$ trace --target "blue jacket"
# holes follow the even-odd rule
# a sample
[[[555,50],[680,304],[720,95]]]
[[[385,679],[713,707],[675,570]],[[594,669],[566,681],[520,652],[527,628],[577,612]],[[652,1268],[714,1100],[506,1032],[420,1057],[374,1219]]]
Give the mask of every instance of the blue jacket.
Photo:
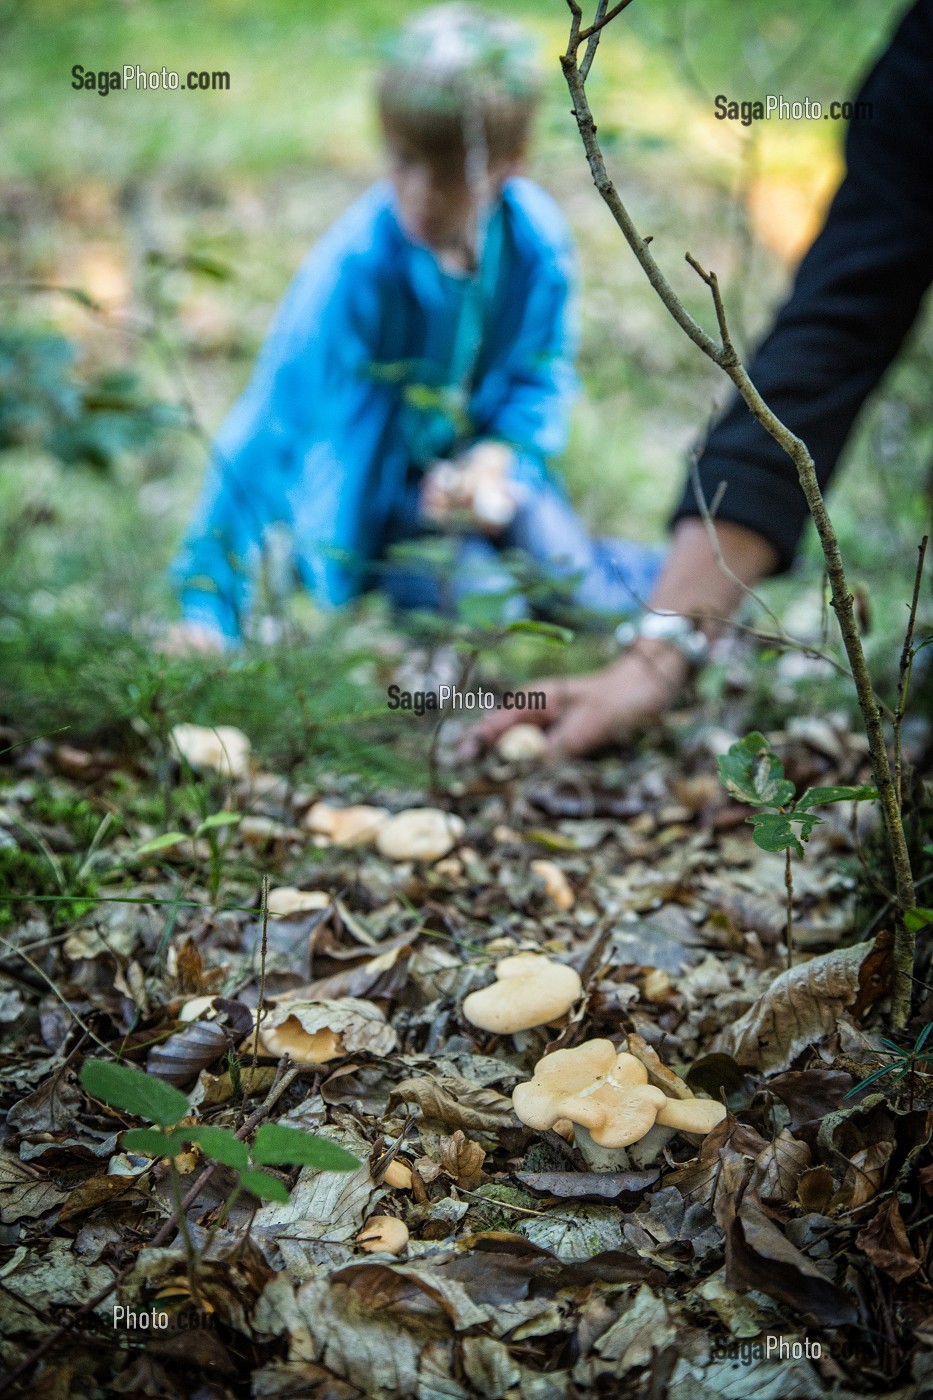
[[[340,605],[365,587],[365,564],[378,556],[388,515],[398,502],[414,459],[437,456],[481,438],[505,440],[516,450],[515,476],[533,486],[547,479],[546,459],[563,449],[575,390],[574,254],[567,226],[551,198],[526,178],[506,181],[498,210],[498,253],[482,306],[483,327],[460,416],[438,412],[448,401],[451,343],[457,316],[451,278],[428,249],[408,239],[395,216],[393,191],[387,182],[371,187],[344,213],[306,257],[277,311],[248,386],[217,433],[208,476],[187,535],[172,568],[187,620],[208,622],[235,640],[248,609],[264,530],[272,521],[284,521],[292,531],[295,560],[303,581],[323,604]]]

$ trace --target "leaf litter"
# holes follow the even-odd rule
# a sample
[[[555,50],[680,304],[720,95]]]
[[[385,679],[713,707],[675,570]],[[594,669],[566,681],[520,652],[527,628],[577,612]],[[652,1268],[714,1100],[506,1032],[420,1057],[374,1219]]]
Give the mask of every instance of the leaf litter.
[[[538,1400],[620,1395],[656,1400],[841,1395],[915,1396],[933,1382],[933,1311],[927,1273],[933,1237],[933,1095],[922,1065],[900,1083],[857,1084],[881,1065],[890,939],[866,936],[856,906],[856,824],[818,829],[795,876],[797,963],[785,971],[782,864],[755,847],[703,746],[544,775],[500,756],[449,792],[367,793],[375,833],[404,812],[430,812],[437,845],[332,839],[345,801],[338,787],[298,791],[281,776],[252,769],[248,739],[195,753],[183,728],[174,745],[218,819],[193,818],[181,844],[159,846],[157,824],[128,810],[96,855],[100,900],[42,901],[16,889],[2,933],[4,1142],[0,1159],[0,1357],[11,1372],[87,1304],[92,1306],[32,1367],[32,1394],[487,1398]],[[222,1166],[209,1175],[196,1143],[178,1157],[192,1245],[201,1255],[195,1301],[182,1235],[151,1244],[173,1213],[166,1159],[132,1157],[120,1140],[139,1121],[87,1096],[76,1074],[89,1055],[117,1055],[179,1087],[196,1121],[237,1132],[282,1080],[284,1049],[309,1042],[267,1120],[313,1131],[358,1157],[355,1171],[279,1168],[289,1202],[231,1196],[232,1179]],[[729,1116],[702,1139],[668,1131],[646,1160],[602,1172],[588,1170],[570,1124],[535,1133],[516,1118],[510,1095],[544,1053],[604,1037],[642,1062],[652,1086],[677,1099],[698,1092],[724,1101]],[[149,775],[111,755],[60,754],[45,740],[8,753],[0,802],[4,841],[60,840],[41,803],[107,805],[132,786],[143,800]],[[461,1014],[464,998],[490,984],[502,959],[533,951],[579,972],[584,995],[551,1024],[503,1035],[480,1030]],[[807,742],[807,780],[829,785],[865,772],[863,747],[835,727],[831,736],[795,731],[784,761]],[[113,1308],[165,1311],[171,1326],[149,1336],[112,1327]],[[366,1253],[386,1218],[401,1252]],[[262,877],[279,893],[262,917]]]

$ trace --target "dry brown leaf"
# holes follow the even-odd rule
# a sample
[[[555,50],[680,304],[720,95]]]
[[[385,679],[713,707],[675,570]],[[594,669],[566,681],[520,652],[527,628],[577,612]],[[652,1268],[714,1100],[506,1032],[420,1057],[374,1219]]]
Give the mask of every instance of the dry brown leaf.
[[[11,1224],[22,1218],[36,1218],[57,1206],[68,1197],[68,1193],[26,1167],[10,1152],[0,1148],[0,1220],[4,1224]]]
[[[853,1153],[840,1190],[832,1200],[831,1211],[850,1210],[862,1206],[877,1194],[884,1180],[886,1167],[894,1148],[892,1140],[881,1140]]]
[[[752,1066],[764,1071],[785,1069],[804,1048],[822,1039],[833,1031],[841,1014],[853,1004],[858,994],[860,968],[872,945],[862,942],[849,948],[834,950],[780,974],[754,1004],[727,1032],[725,1047],[740,1065]]]
[[[215,1063],[227,1050],[231,1043],[223,1029],[213,1021],[194,1021],[164,1042],[153,1047],[149,1052],[146,1065],[147,1072],[177,1086],[188,1084],[204,1069]]]
[[[896,1195],[892,1196],[882,1204],[871,1221],[856,1237],[856,1243],[870,1259],[874,1265],[899,1283],[912,1276],[921,1268],[921,1262],[912,1251]]]
[[[485,1088],[458,1076],[441,1076],[425,1075],[400,1082],[389,1096],[389,1109],[400,1103],[415,1103],[426,1118],[464,1131],[496,1135],[502,1128],[515,1125],[511,1099],[490,1088]]]
[[[811,1162],[811,1150],[807,1144],[794,1138],[786,1127],[773,1142],[769,1144],[756,1160],[749,1185],[761,1197],[778,1199],[785,1202],[792,1200],[796,1192],[798,1180]]]
[[[834,1181],[831,1170],[823,1164],[808,1169],[801,1174],[797,1183],[797,1197],[806,1212],[824,1213],[834,1192]]]
[[[450,1136],[440,1138],[441,1166],[460,1188],[473,1191],[480,1183],[483,1175],[482,1170],[486,1155],[485,1150],[477,1143],[467,1138],[462,1129],[458,1129]]]
[[[648,1083],[660,1089],[669,1097],[680,1100],[691,1099],[695,1097],[688,1085],[663,1063],[654,1049],[638,1033],[630,1033],[627,1038],[626,1050],[643,1064],[648,1073]]]

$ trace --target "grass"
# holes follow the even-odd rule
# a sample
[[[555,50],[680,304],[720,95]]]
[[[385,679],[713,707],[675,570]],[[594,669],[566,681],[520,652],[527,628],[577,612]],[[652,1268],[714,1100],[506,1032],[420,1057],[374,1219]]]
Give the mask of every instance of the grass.
[[[0,563],[0,718],[42,734],[67,724],[71,736],[156,744],[170,719],[241,722],[267,762],[303,771],[348,768],[385,777],[414,771],[421,739],[381,720],[358,722],[384,703],[384,677],[370,645],[388,626],[377,603],[327,621],[298,599],[291,612],[303,645],[249,652],[219,666],[154,659],[139,620],[163,617],[173,606],[162,575],[197,493],[208,437],[245,382],[273,308],[309,244],[379,171],[378,142],[368,95],[380,44],[402,12],[393,0],[302,7],[280,0],[258,7],[230,0],[194,7],[176,0],[100,1],[74,8],[58,0],[3,7],[7,80],[1,97],[0,224],[8,236],[0,267],[6,322],[59,329],[78,343],[81,377],[109,367],[133,367],[150,395],[184,403],[198,431],[175,431],[123,456],[109,473],[63,463],[28,445],[0,454],[0,515],[9,534]],[[814,219],[839,167],[839,131],[831,123],[777,124],[750,130],[713,120],[714,94],[844,97],[902,6],[833,0],[814,12],[758,0],[739,11],[719,0],[698,11],[668,0],[635,4],[605,37],[591,80],[592,100],[610,163],[664,266],[696,315],[710,323],[706,293],[682,261],[685,247],[719,272],[740,343],[752,344],[787,286],[803,225]],[[525,18],[537,34],[548,72],[531,172],[560,198],[579,243],[583,283],[580,365],[584,388],[562,469],[584,517],[601,530],[657,539],[681,484],[684,452],[723,396],[723,383],[671,322],[637,269],[591,186],[555,59],[566,37],[567,12],[559,0],[497,0],[490,8]],[[926,322],[859,427],[831,503],[852,575],[872,602],[871,652],[889,691],[917,542],[926,518],[926,465],[932,448],[927,405],[933,341]],[[228,69],[229,93],[77,92],[70,87],[72,64],[104,70],[131,61],[151,67]],[[484,662],[487,672],[523,677],[543,669],[575,669],[609,654],[606,642],[587,640],[559,653],[526,637]],[[818,552],[810,539],[798,577],[769,586],[775,608],[818,617],[821,585]],[[105,308],[97,314],[58,294],[16,294],[15,287],[33,282],[80,287]],[[829,679],[808,703],[837,705],[844,696]],[[362,648],[342,643],[357,616],[366,640]],[[157,317],[160,339],[138,334],[139,318]],[[773,690],[764,662],[762,698]]]

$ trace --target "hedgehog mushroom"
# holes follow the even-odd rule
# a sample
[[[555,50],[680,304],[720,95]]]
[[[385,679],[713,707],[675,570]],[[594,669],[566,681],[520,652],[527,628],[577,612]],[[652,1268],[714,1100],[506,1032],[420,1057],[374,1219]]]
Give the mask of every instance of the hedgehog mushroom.
[[[575,1141],[589,1167],[594,1171],[627,1169],[630,1164],[625,1148],[646,1138],[659,1123],[663,1129],[705,1134],[725,1116],[725,1107],[710,1100],[673,1100],[648,1082],[647,1069],[635,1056],[617,1052],[611,1040],[599,1039],[547,1055],[536,1066],[532,1081],[516,1086],[512,1102],[520,1120],[538,1130],[551,1128],[559,1118],[569,1119],[575,1126]]]
[[[467,996],[462,1007],[465,1018],[478,1028],[499,1034],[509,1034],[548,1024],[564,1016],[582,993],[581,979],[574,969],[542,955],[528,952],[503,958],[496,967],[496,982]]]

